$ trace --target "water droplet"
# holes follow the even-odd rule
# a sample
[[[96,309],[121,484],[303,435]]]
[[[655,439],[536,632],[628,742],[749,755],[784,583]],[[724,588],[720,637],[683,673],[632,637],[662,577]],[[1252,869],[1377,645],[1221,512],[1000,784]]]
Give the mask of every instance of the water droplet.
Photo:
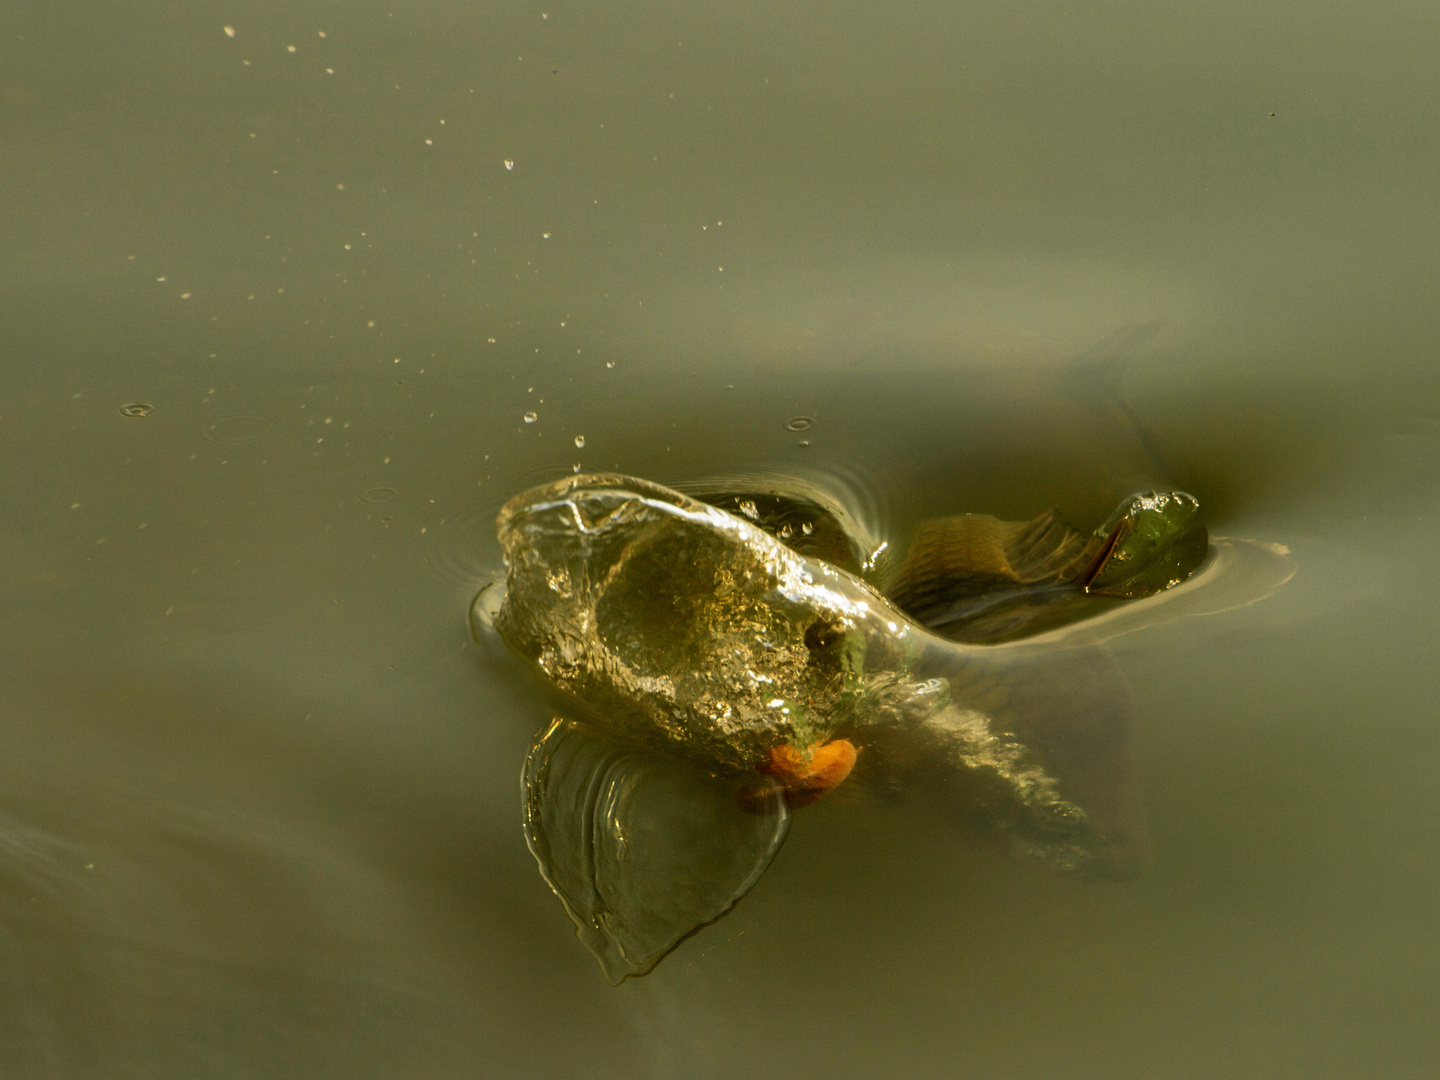
[[[785,425],[786,429],[792,431],[801,431],[806,430],[813,426],[815,422],[813,417],[805,416],[797,416],[788,420]]]
[[[576,435],[574,439],[574,443],[577,448],[582,448],[585,446],[586,440],[584,435]]]
[[[122,404],[119,408],[121,415],[132,418],[141,418],[146,417],[152,413],[155,407],[152,403],[137,401]]]
[[[536,412],[531,411],[525,413],[523,417],[525,423],[529,424],[538,421],[538,416]]]

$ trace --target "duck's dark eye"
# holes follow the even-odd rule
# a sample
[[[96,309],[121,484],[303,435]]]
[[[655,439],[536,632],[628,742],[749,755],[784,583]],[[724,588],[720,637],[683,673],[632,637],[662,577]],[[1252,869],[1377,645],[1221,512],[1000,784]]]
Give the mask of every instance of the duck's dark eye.
[[[804,633],[804,643],[811,652],[818,652],[828,650],[841,641],[844,635],[841,627],[835,622],[825,619],[820,619],[810,625]]]

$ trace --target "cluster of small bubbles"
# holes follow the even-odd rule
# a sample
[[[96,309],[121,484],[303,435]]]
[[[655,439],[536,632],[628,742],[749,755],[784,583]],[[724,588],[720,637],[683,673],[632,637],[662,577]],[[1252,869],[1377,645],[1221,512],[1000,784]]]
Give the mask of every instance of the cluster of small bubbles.
[[[536,422],[538,418],[538,414],[532,410],[524,414],[523,418],[524,422],[528,424]]]
[[[582,448],[585,446],[586,440],[584,435],[576,435],[574,439],[574,445],[578,448]]]
[[[807,416],[798,416],[792,418],[786,422],[785,426],[787,430],[794,431],[801,431],[809,429],[815,422],[814,418]]]
[[[123,403],[119,408],[121,415],[132,418],[144,418],[151,414],[155,407],[152,403],[138,401]]]

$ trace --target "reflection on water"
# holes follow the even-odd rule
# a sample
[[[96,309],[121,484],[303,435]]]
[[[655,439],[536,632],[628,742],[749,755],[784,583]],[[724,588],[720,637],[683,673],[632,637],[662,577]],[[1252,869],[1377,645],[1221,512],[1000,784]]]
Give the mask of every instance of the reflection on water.
[[[0,358],[7,377],[1,419],[0,1070],[6,1077],[786,1076],[1420,1077],[1434,1070],[1440,846],[1434,543],[1440,428],[1435,396],[1436,82],[1430,15],[1419,6],[828,5],[342,5],[212,8],[127,0],[115,5],[9,4],[0,14]],[[1132,700],[1133,789],[1146,809],[1150,862],[1128,882],[1043,873],[978,842],[945,784],[899,792],[856,776],[791,819],[790,837],[742,903],[643,978],[610,988],[538,874],[516,817],[519,764],[556,711],[505,654],[479,654],[460,617],[482,578],[500,568],[492,521],[505,498],[579,466],[675,483],[738,475],[855,476],[869,507],[837,498],[877,538],[908,538],[922,520],[970,512],[1020,522],[1049,507],[1087,530],[1132,491],[1191,491],[1217,539],[1212,564],[1180,588],[1093,624]]]
[[[525,837],[547,881],[563,901],[583,942],[596,956],[612,982],[646,972],[689,934],[724,915],[759,879],[783,841],[790,819],[778,786],[771,789],[763,804],[741,809],[734,778],[714,776],[661,755],[611,743],[570,722],[556,721],[536,742],[525,762]]]

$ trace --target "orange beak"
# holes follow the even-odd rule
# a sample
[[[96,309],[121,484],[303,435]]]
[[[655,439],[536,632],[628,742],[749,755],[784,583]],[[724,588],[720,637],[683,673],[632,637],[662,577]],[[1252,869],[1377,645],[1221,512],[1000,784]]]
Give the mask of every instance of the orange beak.
[[[813,748],[808,755],[788,745],[775,746],[756,770],[780,781],[787,804],[793,808],[813,803],[840,784],[851,773],[859,752],[848,740],[838,739]]]

